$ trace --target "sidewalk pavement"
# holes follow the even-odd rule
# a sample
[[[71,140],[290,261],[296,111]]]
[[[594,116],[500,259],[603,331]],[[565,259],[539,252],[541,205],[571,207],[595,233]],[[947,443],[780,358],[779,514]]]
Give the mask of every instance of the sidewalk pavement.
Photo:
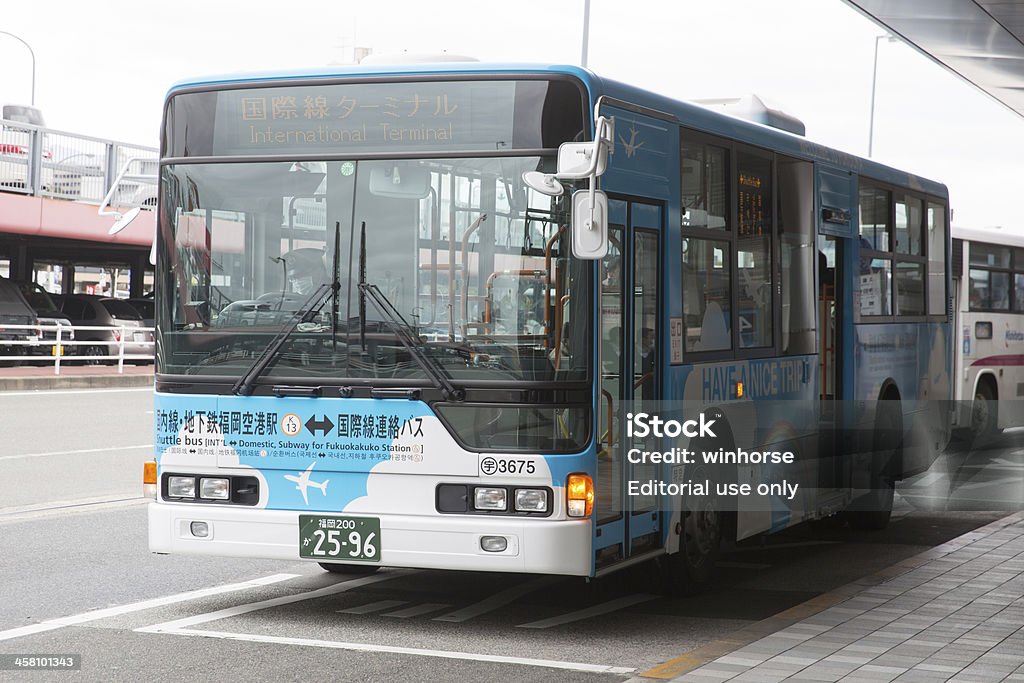
[[[922,682],[946,681],[988,683],[998,681],[1024,681],[1024,512],[1018,512],[865,578],[833,591],[694,651],[655,670],[644,672],[646,677],[669,678],[663,673],[686,673],[671,680],[685,683],[807,681],[877,682],[881,681]]]
[[[68,389],[136,387],[152,386],[154,376],[153,365],[123,365],[123,373],[119,373],[117,365],[82,366],[61,364],[59,375],[55,375],[53,366],[27,366],[0,368],[0,391],[22,391]]]

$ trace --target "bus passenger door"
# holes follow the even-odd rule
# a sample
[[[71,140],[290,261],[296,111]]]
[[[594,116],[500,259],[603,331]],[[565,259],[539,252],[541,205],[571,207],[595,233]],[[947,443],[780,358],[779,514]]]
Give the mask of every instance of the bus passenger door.
[[[595,542],[597,569],[602,568],[661,547],[661,515],[657,496],[629,495],[629,481],[645,482],[658,479],[661,471],[654,465],[629,464],[625,456],[628,449],[657,450],[654,441],[627,437],[625,433],[625,412],[658,412],[651,403],[659,398],[664,359],[659,340],[663,331],[659,319],[661,291],[659,239],[664,210],[660,204],[620,199],[609,199],[610,237],[609,255],[600,263],[600,361],[601,383],[598,476],[595,484],[597,499]]]
[[[840,467],[839,421],[841,392],[841,337],[843,308],[840,304],[845,283],[841,256],[842,241],[833,236],[818,234],[819,269],[818,276],[818,314],[819,326],[818,343],[820,418],[819,451],[822,455],[818,480],[819,490],[825,491],[835,488],[844,475]]]

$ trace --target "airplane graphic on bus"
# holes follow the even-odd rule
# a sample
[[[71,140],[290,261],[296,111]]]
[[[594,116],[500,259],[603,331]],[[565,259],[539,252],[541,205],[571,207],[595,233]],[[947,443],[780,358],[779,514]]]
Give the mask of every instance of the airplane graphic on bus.
[[[309,467],[298,476],[292,475],[284,475],[285,479],[296,482],[296,488],[302,495],[305,503],[308,505],[308,487],[312,486],[319,489],[326,497],[327,491],[328,479],[321,482],[310,481],[310,477],[313,469],[316,463],[312,462]]]

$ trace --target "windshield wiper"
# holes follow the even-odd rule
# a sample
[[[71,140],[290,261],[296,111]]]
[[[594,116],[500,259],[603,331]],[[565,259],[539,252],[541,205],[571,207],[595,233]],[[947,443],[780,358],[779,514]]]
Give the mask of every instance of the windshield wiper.
[[[319,311],[326,299],[326,294],[334,292],[336,297],[340,284],[336,277],[333,283],[321,283],[317,288],[294,313],[288,325],[278,332],[268,345],[247,370],[232,387],[232,392],[237,395],[247,396],[252,394],[255,381],[260,377],[280,350],[286,341],[297,327],[309,314]]]
[[[326,301],[326,295],[329,291],[333,296],[331,315],[332,337],[332,349],[336,351],[338,327],[338,301],[341,286],[339,276],[340,242],[340,222],[336,222],[333,262],[333,277],[331,283],[321,283],[305,302],[296,310],[288,325],[280,331],[232,388],[233,394],[246,396],[251,395],[255,382],[263,373],[295,329],[309,314],[318,312]]]
[[[390,326],[398,339],[425,373],[432,379],[435,386],[442,391],[444,400],[462,401],[465,396],[464,390],[455,387],[445,372],[437,365],[437,361],[419,347],[420,341],[413,329],[376,284],[361,282],[357,285],[361,294],[370,301]]]

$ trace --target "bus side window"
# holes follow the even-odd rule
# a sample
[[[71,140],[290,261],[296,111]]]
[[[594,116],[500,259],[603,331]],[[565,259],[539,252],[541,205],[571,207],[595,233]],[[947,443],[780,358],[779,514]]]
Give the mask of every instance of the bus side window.
[[[695,238],[685,238],[683,259],[684,277],[684,303],[685,349],[691,352],[731,350],[730,314],[731,308],[730,268],[728,242]]]

